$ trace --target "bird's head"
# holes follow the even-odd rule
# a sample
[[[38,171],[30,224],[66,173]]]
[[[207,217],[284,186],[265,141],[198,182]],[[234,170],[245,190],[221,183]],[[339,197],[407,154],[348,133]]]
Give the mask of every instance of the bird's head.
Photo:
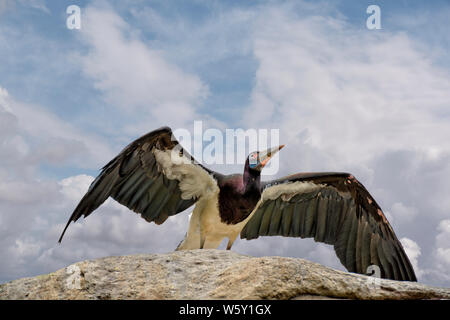
[[[260,172],[274,155],[286,145],[280,145],[280,146],[272,148],[270,148],[265,151],[257,151],[250,153],[247,159],[247,163],[248,167],[252,170],[255,170]]]

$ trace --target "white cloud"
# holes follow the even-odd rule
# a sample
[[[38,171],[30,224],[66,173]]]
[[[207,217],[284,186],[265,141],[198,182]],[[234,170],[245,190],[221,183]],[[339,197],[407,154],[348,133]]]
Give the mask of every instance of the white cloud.
[[[441,221],[437,228],[439,232],[436,237],[436,248],[435,257],[436,255],[437,268],[442,272],[448,272],[450,269],[450,219],[446,219]]]
[[[421,249],[419,245],[414,241],[405,237],[400,239],[400,241],[415,271],[416,277],[420,280],[419,278],[421,277],[423,272],[422,271],[419,267],[418,262],[419,257],[421,254]]]
[[[44,0],[4,0],[0,1],[0,14],[1,14],[11,9],[16,9],[16,4],[20,5],[21,6],[28,7],[42,11],[48,14],[50,13],[50,11],[45,4]]]
[[[436,241],[438,246],[446,247],[450,247],[450,219],[446,219],[441,221],[437,229],[438,229],[439,233],[436,237]]]
[[[450,219],[444,219],[438,224],[434,241],[434,245],[429,258],[426,262],[427,262],[422,271],[422,278],[421,280],[432,285],[444,287],[448,287],[448,283],[450,283],[450,275],[448,271],[450,270]]]
[[[48,230],[61,219],[61,214],[73,210],[73,203],[65,199],[60,185],[52,179],[42,179],[40,169],[41,165],[78,165],[82,167],[89,167],[102,163],[112,156],[107,143],[92,135],[85,133],[60,119],[40,106],[23,103],[11,97],[5,89],[0,87],[0,164],[0,254],[2,258],[0,265],[0,279],[10,279],[25,275],[32,270],[36,272],[45,270],[45,264],[37,265],[35,261],[44,250],[55,243],[57,238],[48,238]]]
[[[75,164],[81,167],[101,166],[108,158],[114,157],[107,142],[98,137],[83,131],[62,120],[41,106],[24,103],[13,98],[9,95],[6,89],[0,87],[0,124],[4,124],[0,130],[0,138],[3,142],[2,149],[3,162],[11,157],[13,162],[20,161],[18,165],[35,165],[45,163],[61,165],[66,164]]]
[[[342,265],[338,259],[334,250],[333,246],[320,243],[313,249],[313,247],[311,251],[306,257],[306,259],[317,262],[330,267],[340,270],[347,270]]]
[[[188,21],[184,16],[174,15],[165,16],[151,7],[139,8],[131,8],[130,12],[144,29],[150,31],[155,37],[150,43],[160,49],[172,59],[183,65],[194,66],[202,69],[213,64],[231,57],[238,58],[252,54],[252,42],[250,36],[251,26],[257,13],[254,9],[235,8],[219,9],[224,3],[216,2],[217,10],[214,14],[206,17],[199,24],[197,19]]]
[[[126,128],[131,134],[141,134],[151,128],[168,124],[175,126],[184,126],[196,117],[195,107],[199,105],[208,93],[208,89],[196,75],[189,74],[165,60],[163,52],[151,48],[139,38],[139,34],[126,23],[120,16],[110,9],[100,9],[93,7],[85,8],[82,38],[89,46],[89,52],[81,58],[84,73],[94,81],[94,86],[102,92],[106,101],[127,113],[135,114],[138,122]]]
[[[437,256],[438,266],[442,271],[446,272],[449,270],[450,266],[450,248],[437,248]]]
[[[17,256],[20,260],[22,263],[26,261],[26,258],[32,257],[34,258],[39,252],[41,248],[42,243],[38,243],[33,240],[27,240],[17,239],[15,242],[15,246],[11,248],[13,252],[13,254]]]
[[[75,201],[79,201],[84,195],[95,178],[84,174],[80,175],[65,178],[58,183],[62,186],[61,192],[66,198]]]
[[[410,223],[414,221],[418,214],[418,212],[417,208],[406,206],[402,203],[400,202],[396,202],[391,206],[391,210],[385,213],[388,214],[389,212],[390,217],[390,221],[397,224],[401,224]]]
[[[45,4],[45,0],[19,0],[19,2],[21,5],[28,6],[34,9],[40,10],[44,12],[49,14],[50,12],[50,11]]]
[[[450,149],[450,143],[445,137],[450,135],[448,121],[440,116],[442,111],[447,110],[450,99],[450,76],[432,64],[426,53],[416,49],[414,42],[404,33],[378,33],[356,29],[340,20],[317,16],[299,19],[293,14],[282,9],[278,10],[272,7],[261,15],[255,29],[254,52],[259,62],[251,104],[244,122],[260,126],[280,126],[285,134],[298,144],[302,142],[333,156],[334,162],[348,163],[352,162],[365,163],[378,153],[401,148],[425,152]],[[295,137],[302,132],[304,136],[303,141]]]

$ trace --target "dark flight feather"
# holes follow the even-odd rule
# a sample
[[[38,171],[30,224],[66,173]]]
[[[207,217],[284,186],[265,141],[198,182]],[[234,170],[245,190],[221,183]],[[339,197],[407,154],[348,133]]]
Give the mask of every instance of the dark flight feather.
[[[110,196],[125,206],[138,213],[148,222],[162,223],[170,216],[183,211],[195,203],[196,199],[182,200],[178,181],[168,179],[158,166],[152,150],[154,148],[162,151],[171,150],[177,145],[181,152],[210,174],[214,174],[214,172],[198,164],[179,144],[177,140],[173,137],[171,129],[167,127],[163,127],[147,134],[134,141],[121,151],[117,156],[104,166],[99,176],[95,179],[69,219],[59,240],[60,243],[69,224],[76,221],[82,216],[86,217],[101,205]]]
[[[254,209],[254,213],[241,232],[241,239],[254,239],[259,236],[270,235],[280,235],[294,237],[310,237],[317,241],[332,244],[340,261],[349,271],[366,274],[368,266],[374,264],[381,268],[381,277],[399,280],[417,281],[413,268],[401,244],[379,206],[363,185],[351,175],[346,173],[305,173],[289,176],[262,184],[263,192],[280,185],[298,182],[310,182],[318,187],[312,191],[299,188],[296,195],[282,193],[276,199],[263,201]],[[283,211],[276,211],[278,207],[283,207]],[[277,227],[281,220],[281,228]]]

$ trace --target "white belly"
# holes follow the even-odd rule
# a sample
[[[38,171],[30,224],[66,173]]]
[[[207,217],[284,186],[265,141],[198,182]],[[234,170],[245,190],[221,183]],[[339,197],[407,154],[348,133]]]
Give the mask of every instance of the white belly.
[[[178,246],[177,250],[196,249],[203,248],[207,249],[216,248],[220,245],[224,238],[228,238],[229,242],[228,246],[230,249],[232,244],[243,228],[248,219],[245,220],[237,224],[227,224],[221,221],[218,205],[218,191],[215,195],[207,199],[201,199],[197,202],[191,217],[187,234],[183,242]]]

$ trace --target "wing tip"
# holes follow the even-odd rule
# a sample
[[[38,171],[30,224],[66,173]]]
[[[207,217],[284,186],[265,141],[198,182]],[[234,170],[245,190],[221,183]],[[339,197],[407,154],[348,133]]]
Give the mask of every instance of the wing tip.
[[[58,241],[58,243],[61,243],[62,241],[62,239],[69,225],[72,220],[70,219],[66,225]]]
[[[69,219],[63,230],[63,231],[58,241],[58,243],[61,243],[64,235],[68,227],[72,221],[75,222],[81,217],[82,213],[79,212],[79,204]],[[85,216],[86,218],[86,213]]]

